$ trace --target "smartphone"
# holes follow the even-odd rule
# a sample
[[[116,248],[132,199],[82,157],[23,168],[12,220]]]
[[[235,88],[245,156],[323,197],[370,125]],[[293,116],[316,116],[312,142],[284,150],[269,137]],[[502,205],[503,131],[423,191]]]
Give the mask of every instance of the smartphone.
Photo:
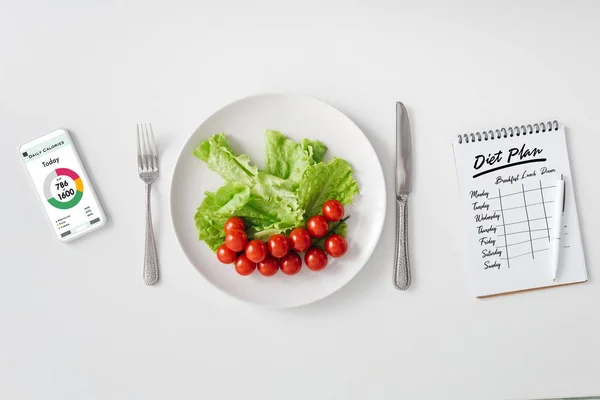
[[[106,217],[98,200],[91,182],[82,164],[68,130],[60,128],[21,146],[19,151],[50,221],[53,229],[59,240],[66,242],[102,227],[106,221]]]

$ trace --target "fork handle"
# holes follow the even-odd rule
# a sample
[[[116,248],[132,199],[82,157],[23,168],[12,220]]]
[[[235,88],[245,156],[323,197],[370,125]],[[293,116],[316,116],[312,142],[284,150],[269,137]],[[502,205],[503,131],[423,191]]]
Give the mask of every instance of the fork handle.
[[[158,261],[153,231],[151,209],[151,184],[146,184],[146,191],[147,198],[146,207],[146,227],[145,250],[143,274],[143,280],[146,285],[153,285],[157,283],[159,279],[158,270]]]

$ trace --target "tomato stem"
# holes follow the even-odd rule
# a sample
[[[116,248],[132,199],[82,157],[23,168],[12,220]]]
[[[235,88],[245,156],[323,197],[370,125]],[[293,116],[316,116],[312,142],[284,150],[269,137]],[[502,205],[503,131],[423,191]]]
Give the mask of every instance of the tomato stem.
[[[316,246],[318,243],[332,235],[339,226],[343,223],[350,218],[350,215],[342,219],[335,225],[334,225],[332,229],[330,229],[326,235],[322,237],[317,239],[313,244],[312,242],[312,246]]]

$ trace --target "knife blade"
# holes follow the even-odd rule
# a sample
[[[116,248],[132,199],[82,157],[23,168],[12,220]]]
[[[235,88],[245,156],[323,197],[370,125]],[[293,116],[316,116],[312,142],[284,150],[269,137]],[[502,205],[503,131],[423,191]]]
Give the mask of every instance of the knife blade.
[[[400,290],[404,290],[408,289],[411,283],[410,267],[408,249],[408,196],[412,189],[412,145],[410,125],[406,108],[403,103],[397,101],[396,106],[396,245],[394,269],[394,286]]]
[[[403,103],[397,101],[396,110],[396,193],[397,197],[411,192],[412,188],[412,145],[410,125],[406,108]]]

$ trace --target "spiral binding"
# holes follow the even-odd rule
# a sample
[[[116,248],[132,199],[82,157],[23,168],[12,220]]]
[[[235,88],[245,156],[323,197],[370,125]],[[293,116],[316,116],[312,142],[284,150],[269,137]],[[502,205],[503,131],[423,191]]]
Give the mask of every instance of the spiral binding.
[[[542,122],[538,123],[511,127],[497,129],[494,131],[490,130],[459,135],[458,136],[458,144],[480,141],[495,140],[509,137],[536,134],[541,132],[543,133],[547,131],[556,131],[559,127],[558,121],[554,120],[555,121]]]

